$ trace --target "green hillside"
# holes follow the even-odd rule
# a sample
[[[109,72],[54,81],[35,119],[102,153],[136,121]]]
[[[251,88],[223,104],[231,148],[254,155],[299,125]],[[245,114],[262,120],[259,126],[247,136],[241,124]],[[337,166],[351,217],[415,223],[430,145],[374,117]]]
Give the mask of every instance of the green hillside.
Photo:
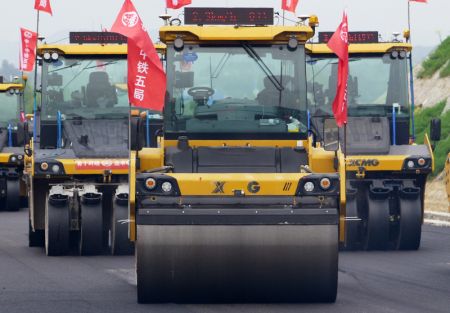
[[[443,101],[430,108],[420,109],[416,110],[415,117],[416,138],[418,143],[423,143],[425,133],[429,133],[429,127],[431,118],[439,117],[441,118],[442,132],[441,141],[436,143],[435,154],[435,164],[436,162],[435,174],[440,173],[443,169],[445,164],[446,156],[450,151],[450,110],[443,114],[443,110],[447,102]]]
[[[421,71],[418,74],[418,78],[428,78],[432,77],[435,73],[439,71],[439,75],[441,78],[450,76],[450,36],[443,41],[435,51],[431,53],[429,57],[423,62]]]

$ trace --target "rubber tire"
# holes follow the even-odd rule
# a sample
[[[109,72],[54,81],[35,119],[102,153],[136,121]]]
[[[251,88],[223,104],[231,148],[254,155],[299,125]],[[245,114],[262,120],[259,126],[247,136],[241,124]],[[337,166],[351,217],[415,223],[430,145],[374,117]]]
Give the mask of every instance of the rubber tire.
[[[134,243],[129,240],[128,231],[129,223],[121,223],[118,221],[124,220],[128,220],[128,207],[126,206],[117,204],[113,196],[112,205],[111,232],[111,245],[110,249],[112,255],[134,255]]]
[[[399,200],[400,218],[398,236],[396,243],[396,248],[399,250],[418,250],[420,246],[421,239],[422,221],[422,203],[419,196],[417,199],[404,199],[400,198]]]
[[[349,251],[353,250],[357,250],[360,246],[360,234],[359,236],[360,221],[349,221],[351,222],[346,222],[345,227],[345,245],[344,249]],[[359,217],[358,212],[357,205],[357,201],[356,196],[352,199],[347,200],[346,207],[346,217]]]
[[[367,214],[365,224],[363,244],[364,250],[387,250],[389,243],[389,232],[390,222],[389,203],[388,199],[378,200],[380,199],[372,199],[367,195]]]
[[[47,256],[60,256],[65,255],[69,252],[70,234],[70,211],[67,205],[59,207],[54,206],[50,203],[48,193],[46,198],[45,219],[45,250]]]
[[[7,179],[6,182],[6,209],[9,211],[19,211],[21,202],[20,199],[20,183],[19,179]]]
[[[28,238],[28,246],[31,247],[45,247],[45,231],[43,230],[36,230],[33,232],[30,219],[29,218]]]
[[[81,216],[80,229],[79,250],[79,254],[85,256],[100,255],[103,251],[103,221],[102,202],[94,205],[81,203],[81,210],[80,214]]]

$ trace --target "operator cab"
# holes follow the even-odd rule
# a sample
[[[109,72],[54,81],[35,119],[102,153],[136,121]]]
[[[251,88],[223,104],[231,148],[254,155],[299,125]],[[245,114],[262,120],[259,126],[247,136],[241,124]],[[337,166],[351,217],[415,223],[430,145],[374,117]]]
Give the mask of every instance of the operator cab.
[[[352,138],[348,138],[347,143],[350,153],[360,154],[373,153],[389,153],[389,146],[393,143],[400,145],[408,145],[410,136],[410,115],[408,81],[408,54],[411,49],[411,45],[400,42],[392,42],[382,43],[378,41],[378,32],[356,32],[350,34],[349,59],[348,100],[348,135]],[[338,72],[338,59],[326,45],[330,33],[320,33],[318,44],[310,43],[307,48],[310,52],[307,59],[308,93],[308,102],[312,119],[312,125],[318,129],[319,137],[323,118],[332,116],[332,105],[336,92]],[[395,140],[392,129],[395,122]],[[378,142],[371,147],[369,142]],[[354,142],[356,147],[350,147]]]
[[[193,138],[217,137],[219,134],[230,138],[240,136],[244,138],[262,138],[267,135],[281,139],[297,137],[306,134],[306,99],[304,70],[304,48],[300,45],[292,49],[286,44],[251,43],[243,41],[239,43],[218,42],[213,45],[188,43],[179,49],[169,44],[167,60],[168,92],[169,100],[166,104],[166,135],[172,138],[183,135]]]

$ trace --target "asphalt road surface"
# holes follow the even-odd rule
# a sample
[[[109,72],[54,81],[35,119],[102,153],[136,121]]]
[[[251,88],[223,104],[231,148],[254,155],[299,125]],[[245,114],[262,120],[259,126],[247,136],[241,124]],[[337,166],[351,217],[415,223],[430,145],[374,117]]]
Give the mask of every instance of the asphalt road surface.
[[[27,212],[23,211],[18,213],[0,212],[0,313],[54,312],[75,313],[92,312],[175,312],[200,312],[204,313],[221,312],[341,312],[352,313],[374,312],[378,313],[409,312],[450,312],[450,228],[425,226],[423,233],[422,248],[415,252],[346,252],[340,254],[339,289],[338,298],[336,304],[286,304],[180,305],[172,304],[150,305],[139,305],[136,301],[136,286],[134,272],[134,257],[112,257],[108,256],[92,257],[46,257],[42,248],[27,248]]]

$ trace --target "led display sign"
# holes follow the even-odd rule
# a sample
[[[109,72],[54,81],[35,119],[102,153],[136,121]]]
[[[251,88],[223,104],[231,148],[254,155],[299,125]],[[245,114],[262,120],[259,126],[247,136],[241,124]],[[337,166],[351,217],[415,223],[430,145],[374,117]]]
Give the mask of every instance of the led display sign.
[[[210,8],[204,7],[200,8],[194,7],[186,7],[184,19],[186,25],[273,25],[274,21],[274,8]]]
[[[379,41],[379,35],[377,31],[358,31],[356,32],[349,32],[348,37],[349,35],[349,43],[378,43]],[[327,43],[329,41],[333,34],[333,32],[319,32],[319,42],[323,43]]]
[[[70,32],[69,36],[69,40],[71,44],[122,44],[127,43],[127,37],[116,33],[108,32]]]

